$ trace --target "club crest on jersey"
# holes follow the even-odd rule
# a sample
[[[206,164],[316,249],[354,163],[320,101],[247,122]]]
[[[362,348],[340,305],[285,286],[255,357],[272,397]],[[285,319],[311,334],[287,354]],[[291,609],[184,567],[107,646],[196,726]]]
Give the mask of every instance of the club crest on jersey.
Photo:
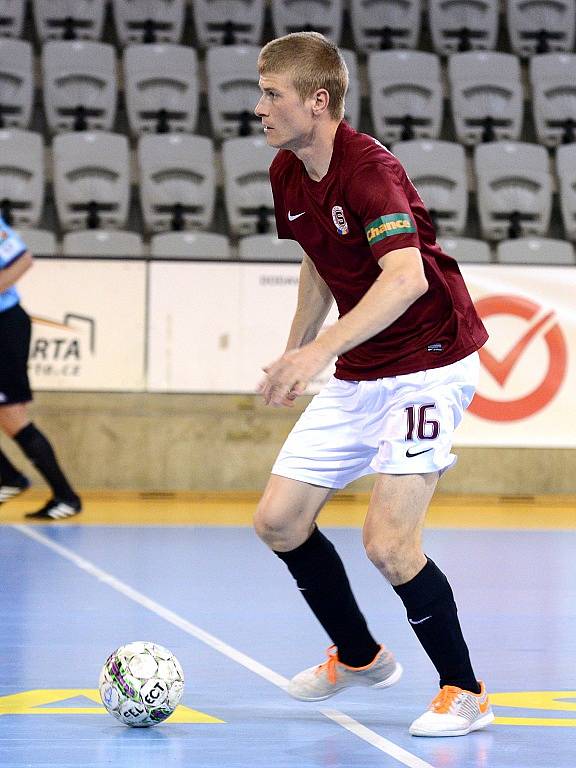
[[[345,235],[349,232],[347,221],[346,221],[342,207],[337,205],[332,208],[332,218],[335,225],[340,235]]]

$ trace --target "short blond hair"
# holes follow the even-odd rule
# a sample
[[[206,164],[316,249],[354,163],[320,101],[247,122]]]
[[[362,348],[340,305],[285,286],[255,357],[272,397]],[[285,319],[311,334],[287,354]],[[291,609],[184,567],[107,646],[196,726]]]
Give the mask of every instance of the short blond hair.
[[[347,66],[337,46],[322,35],[315,32],[295,32],[270,41],[261,50],[258,60],[259,75],[289,73],[292,77],[292,82],[302,101],[310,97],[319,89],[325,89],[330,95],[328,110],[331,117],[336,120],[341,120],[344,115],[344,105],[349,79]]]

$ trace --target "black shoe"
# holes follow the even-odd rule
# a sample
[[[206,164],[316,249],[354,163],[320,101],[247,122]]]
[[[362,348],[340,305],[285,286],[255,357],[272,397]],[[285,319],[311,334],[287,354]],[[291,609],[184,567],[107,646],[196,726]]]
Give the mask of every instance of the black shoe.
[[[53,498],[48,501],[42,508],[35,512],[25,514],[26,518],[36,519],[59,520],[68,518],[80,513],[83,508],[79,499],[75,502],[70,503]]]
[[[4,483],[0,483],[0,504],[1,504],[19,495],[25,491],[30,487],[30,481],[25,476],[21,475],[18,479]]]

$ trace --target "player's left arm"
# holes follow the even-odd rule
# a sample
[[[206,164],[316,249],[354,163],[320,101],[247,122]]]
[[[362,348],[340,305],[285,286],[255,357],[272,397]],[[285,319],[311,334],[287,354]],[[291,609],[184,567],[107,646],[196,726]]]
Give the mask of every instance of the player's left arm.
[[[13,261],[7,266],[0,270],[0,292],[2,292],[13,286],[32,265],[33,263],[33,259],[32,255],[29,251],[25,251],[24,253]]]

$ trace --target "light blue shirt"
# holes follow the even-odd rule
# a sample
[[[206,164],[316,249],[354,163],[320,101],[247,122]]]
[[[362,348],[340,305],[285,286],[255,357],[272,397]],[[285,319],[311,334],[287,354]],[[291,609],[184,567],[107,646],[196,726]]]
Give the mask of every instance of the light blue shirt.
[[[24,253],[27,249],[26,245],[17,233],[8,226],[0,216],[0,270],[6,268]],[[6,311],[19,303],[20,297],[16,288],[12,286],[0,293],[0,312]]]

